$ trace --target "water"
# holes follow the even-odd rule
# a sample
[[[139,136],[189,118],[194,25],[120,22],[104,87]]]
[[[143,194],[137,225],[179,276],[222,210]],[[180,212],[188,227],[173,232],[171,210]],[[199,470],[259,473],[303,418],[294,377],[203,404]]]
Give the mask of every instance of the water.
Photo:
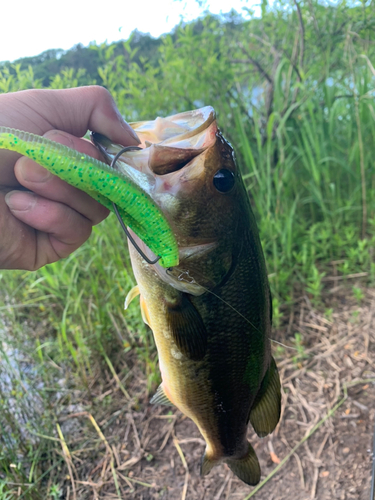
[[[47,430],[42,431],[48,409],[48,405],[45,395],[45,375],[43,367],[37,365],[33,357],[36,349],[26,337],[22,342],[14,337],[5,324],[0,330],[0,453],[7,449],[12,451],[28,445],[35,445],[38,440],[37,434]]]

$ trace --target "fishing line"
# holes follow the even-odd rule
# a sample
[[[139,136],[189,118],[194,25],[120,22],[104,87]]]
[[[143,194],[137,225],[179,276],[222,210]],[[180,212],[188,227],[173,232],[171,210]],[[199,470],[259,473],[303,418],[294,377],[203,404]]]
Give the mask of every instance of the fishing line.
[[[112,202],[114,212],[120,224],[126,235],[133,245],[136,250],[147,263],[152,265],[159,261],[162,257],[158,256],[153,260],[149,259],[148,257],[142,250],[138,245],[128,230],[121,217],[116,204]],[[124,152],[131,151],[141,150],[142,148],[135,146],[129,146],[123,148],[116,154],[112,160],[110,165],[113,169],[117,169],[116,163],[119,158]]]
[[[270,341],[279,345],[286,349],[297,351],[298,351],[298,349],[291,346],[288,346],[280,342],[273,339],[269,338]]]
[[[262,335],[262,332],[247,318],[239,311],[224,299],[202,285],[197,282],[189,273],[189,270],[180,272],[182,273],[176,278],[180,281],[184,281],[191,284],[195,284],[202,288],[207,292],[211,294],[221,301],[229,307],[240,316]],[[282,346],[287,349],[298,351],[298,349],[281,343],[273,339],[269,338],[270,341],[278,344]],[[168,268],[166,273],[173,277],[173,276]],[[190,281],[189,281],[182,276],[186,275],[189,277]]]

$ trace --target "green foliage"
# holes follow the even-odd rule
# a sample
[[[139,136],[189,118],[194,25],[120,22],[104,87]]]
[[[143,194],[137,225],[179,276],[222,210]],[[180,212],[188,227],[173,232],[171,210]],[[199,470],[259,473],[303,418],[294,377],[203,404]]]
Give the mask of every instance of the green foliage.
[[[360,287],[353,286],[352,291],[353,289],[353,294],[356,299],[358,303],[358,305],[360,305],[365,296],[365,295],[363,291]]]
[[[0,479],[0,500],[11,500],[12,497],[10,492],[8,491],[6,486],[6,482]]]
[[[137,354],[141,368],[149,379],[149,390],[154,391],[160,382],[156,362],[156,353],[152,335],[142,323],[136,303],[124,314],[123,305],[126,294],[134,285],[123,233],[114,216],[109,218],[99,227],[94,229],[91,239],[72,256],[65,260],[45,267],[36,273],[22,272],[5,272],[0,275],[0,355],[2,369],[0,376],[0,484],[3,477],[10,483],[22,484],[24,498],[36,500],[46,497],[38,482],[43,473],[61,466],[63,459],[55,450],[56,430],[54,424],[60,409],[69,404],[74,388],[86,389],[89,394],[93,378],[105,379],[107,371],[110,377],[117,376],[119,389],[124,392],[129,369],[124,358],[126,352],[130,350]],[[57,496],[57,489],[50,491],[50,497]]]
[[[295,356],[293,356],[293,361],[297,367],[302,360],[307,358],[307,354],[306,354],[304,345],[303,344],[303,337],[301,333],[295,333],[294,343],[296,351],[297,351]]]
[[[51,500],[57,500],[62,497],[61,496],[62,492],[59,486],[57,485],[51,485],[49,494],[51,498]]]
[[[326,308],[325,311],[325,316],[328,321],[331,321],[332,319],[333,313],[333,309],[331,308]]]
[[[306,291],[311,294],[313,299],[312,301],[314,305],[319,305],[320,301],[321,294],[323,287],[322,283],[322,279],[325,275],[325,273],[320,273],[314,264],[310,271],[310,275],[308,278],[306,286]]]

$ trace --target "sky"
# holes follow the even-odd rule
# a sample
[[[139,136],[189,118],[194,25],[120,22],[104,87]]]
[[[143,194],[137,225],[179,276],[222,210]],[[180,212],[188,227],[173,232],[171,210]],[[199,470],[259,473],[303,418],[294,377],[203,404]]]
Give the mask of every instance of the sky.
[[[1,11],[0,48],[0,61],[13,61],[21,57],[34,56],[48,49],[62,49],[67,50],[80,43],[86,46],[91,42],[100,43],[126,39],[134,29],[150,34],[155,37],[170,31],[181,20],[181,16],[187,21],[197,18],[204,10],[196,0],[103,0],[99,1],[65,0],[61,2],[50,0],[19,0],[15,2],[2,2]],[[245,8],[260,2],[260,0],[205,0],[205,7],[212,13],[228,12],[232,8],[240,12]]]

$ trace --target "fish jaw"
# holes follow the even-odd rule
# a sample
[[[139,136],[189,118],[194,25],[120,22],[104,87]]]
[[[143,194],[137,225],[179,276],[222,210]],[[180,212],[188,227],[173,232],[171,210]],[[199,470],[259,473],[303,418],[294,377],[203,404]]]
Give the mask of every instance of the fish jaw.
[[[208,118],[198,127],[198,134],[193,135],[191,130],[177,137],[172,148],[172,138],[167,139],[168,147],[163,143],[149,146],[144,150],[126,153],[121,157],[123,161],[119,162],[119,169],[127,173],[153,200],[159,207],[168,221],[176,238],[179,250],[179,266],[164,270],[158,263],[154,268],[163,281],[181,291],[195,296],[202,294],[208,289],[214,288],[225,276],[232,267],[235,242],[232,229],[238,224],[239,212],[236,199],[237,191],[236,186],[229,195],[221,195],[214,186],[213,181],[216,172],[222,167],[229,168],[238,181],[240,177],[234,162],[232,149],[218,131],[211,108],[209,108]],[[174,146],[186,143],[188,142],[190,154],[186,165],[180,166],[180,148]],[[136,237],[139,247],[149,259],[154,260],[155,255]],[[154,148],[158,147],[160,151],[167,150],[167,159],[152,153]],[[107,154],[115,154],[117,148],[106,145]],[[178,160],[175,164],[169,155],[175,149]],[[232,218],[235,222],[231,231],[226,231]],[[173,169],[162,174],[154,173],[166,168]],[[145,162],[146,151],[149,156]]]
[[[143,150],[124,152],[116,163],[116,168],[127,176],[152,198],[162,211],[176,237],[180,256],[180,266],[175,269],[164,270],[157,263],[156,268],[164,280],[182,291],[196,295],[204,292],[205,288],[214,286],[227,271],[231,261],[230,248],[226,249],[224,253],[228,254],[223,258],[223,245],[219,248],[216,231],[211,231],[211,235],[204,236],[200,230],[197,236],[191,236],[191,226],[194,226],[198,211],[204,211],[206,185],[213,173],[207,170],[207,164],[212,163],[212,153],[218,142],[218,131],[213,108],[208,107],[149,122],[140,122],[132,125],[138,132]],[[122,146],[112,144],[105,137],[95,134],[95,141],[109,164],[121,150]],[[218,279],[210,273],[203,272],[196,263],[200,260],[211,262],[211,267],[216,269],[215,261],[225,262],[225,268]],[[154,255],[139,239],[135,238],[145,255],[152,259]],[[201,199],[201,207],[197,207],[190,201],[199,195]],[[220,167],[220,157],[213,168]],[[151,139],[159,142],[155,144],[150,143]]]
[[[190,257],[205,259],[205,256],[215,250],[218,247],[215,241],[206,243],[179,248],[179,266],[168,268],[164,268],[156,262],[152,267],[157,276],[166,284],[181,292],[196,296],[206,293],[208,289],[212,288],[215,285],[204,277],[196,278],[190,274],[188,261]],[[144,242],[129,228],[129,231],[138,246],[150,261],[156,260],[156,256]],[[128,239],[129,250],[132,261],[136,258],[138,252]]]
[[[146,148],[148,144],[153,144],[162,143],[167,146],[172,145],[175,147],[187,148],[192,147],[201,147],[202,143],[206,139],[201,134],[205,132],[212,123],[215,122],[216,116],[214,110],[210,105],[202,108],[173,115],[163,118],[158,117],[154,120],[129,123],[136,132],[139,137],[142,146]]]

